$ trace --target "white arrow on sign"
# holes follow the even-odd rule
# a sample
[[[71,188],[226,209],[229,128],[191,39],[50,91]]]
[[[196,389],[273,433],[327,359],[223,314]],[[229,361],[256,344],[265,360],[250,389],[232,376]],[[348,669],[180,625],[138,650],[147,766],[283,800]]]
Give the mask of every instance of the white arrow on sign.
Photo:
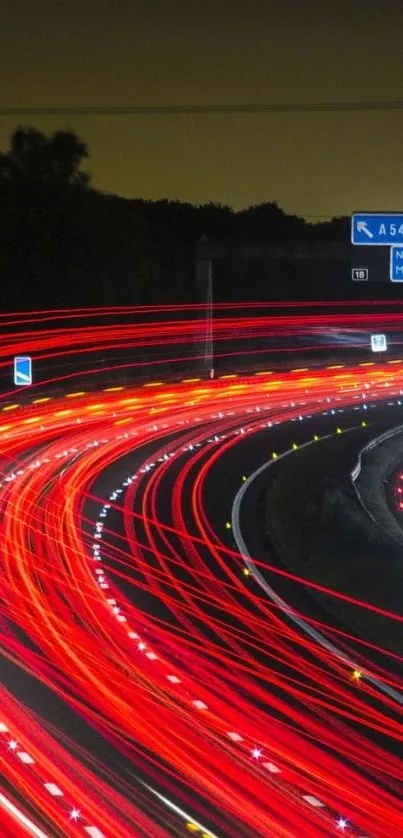
[[[16,378],[21,381],[23,382],[30,383],[31,381],[30,376],[26,374],[19,370],[16,373]]]
[[[357,231],[360,233],[364,233],[367,237],[371,239],[374,237],[372,233],[365,222],[364,221],[360,221],[358,222],[357,223]]]

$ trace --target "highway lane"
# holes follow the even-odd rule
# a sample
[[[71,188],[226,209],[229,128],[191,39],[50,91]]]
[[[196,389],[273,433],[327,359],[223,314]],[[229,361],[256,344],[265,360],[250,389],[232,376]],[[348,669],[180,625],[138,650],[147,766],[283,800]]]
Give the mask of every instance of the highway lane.
[[[148,466],[148,470],[152,470],[153,466],[151,462]],[[192,448],[197,446],[199,443],[197,442],[196,441],[194,446],[191,446]],[[148,474],[147,473],[147,466],[144,470],[144,473]],[[157,552],[159,552],[161,549],[160,545]],[[170,488],[167,490],[169,494],[171,490]],[[154,550],[155,548],[155,541],[154,543]],[[159,519],[160,521],[160,517],[159,515]],[[194,622],[193,620],[193,624],[194,626]],[[164,504],[165,506],[167,505],[165,504]],[[186,528],[189,529],[189,527]],[[154,514],[155,516],[155,511]]]
[[[225,454],[216,460],[219,467],[211,470],[205,493],[206,498],[205,509],[210,522],[214,523],[217,533],[223,526],[223,512],[236,489],[237,483],[241,481],[241,473],[248,470],[245,466],[252,469],[261,462],[262,451],[269,450],[274,441],[279,450],[285,443],[287,435],[300,445],[311,444],[312,440],[305,444],[306,429],[291,427],[285,423],[278,429],[262,430],[256,435],[243,437],[241,445],[237,445],[235,456],[226,459]],[[264,484],[264,477],[261,486],[256,487],[256,480],[253,485],[253,491],[248,490],[247,501],[247,509],[243,517],[247,523],[246,530],[255,549],[252,551],[254,556],[264,556],[268,546],[263,544],[263,530],[262,521],[258,519],[257,510],[260,493]],[[366,435],[376,433],[376,427],[383,425],[389,427],[394,418],[392,409],[382,410],[383,416],[382,421],[379,415],[381,411],[377,411],[376,422],[371,422],[371,429],[364,431],[359,423],[359,429],[355,435],[355,450],[362,445]],[[290,581],[275,577],[275,587],[288,589],[289,596],[291,590],[299,595],[299,610],[307,611],[309,603],[313,598],[299,586],[292,587]],[[330,429],[334,434],[335,418],[329,417],[314,418],[310,432],[320,433],[322,438]],[[357,422],[357,415],[350,411],[343,411],[343,424],[350,422]],[[315,618],[326,618],[326,614],[315,600]],[[271,470],[275,470],[281,463],[281,454],[278,461],[269,461]],[[190,512],[186,524],[187,531],[192,528]],[[167,509],[167,499],[172,487],[168,486],[164,502]],[[345,664],[348,659],[345,653],[340,653],[340,657]],[[249,488],[247,482],[239,492]],[[209,561],[207,551],[205,561]],[[395,694],[395,698],[400,700],[400,696]],[[176,474],[171,482],[175,483]],[[249,566],[253,569],[253,560]],[[303,605],[301,607],[301,593]],[[351,433],[348,440],[351,442]]]
[[[52,828],[48,835],[65,835],[68,830],[75,834],[74,818],[81,821],[81,827],[91,835],[100,836],[101,831],[85,824],[85,810],[90,811],[94,806],[102,810],[109,807],[105,801],[112,795],[117,798],[124,793],[120,801],[121,812],[115,811],[109,823],[109,834],[119,834],[120,826],[127,807],[125,800],[135,799],[136,806],[142,806],[141,798],[147,798],[144,804],[147,809],[147,799],[153,798],[153,822],[146,825],[144,835],[160,834],[156,825],[161,820],[164,834],[169,823],[169,834],[183,834],[183,817],[170,816],[165,804],[158,799],[152,790],[141,789],[134,792],[135,780],[132,762],[121,757],[116,767],[126,773],[125,782],[120,781],[119,775],[111,770],[111,756],[117,762],[106,737],[100,742],[89,726],[71,713],[60,699],[61,695],[75,709],[75,702],[71,703],[71,696],[63,683],[64,690],[57,690],[58,682],[53,682],[51,691],[45,689],[52,682],[41,667],[35,673],[35,662],[30,657],[40,651],[29,635],[29,643],[24,629],[23,636],[23,646],[17,646],[20,652],[24,651],[23,663],[40,678],[39,682],[29,678],[25,672],[18,672],[18,666],[22,663],[12,655],[17,643],[10,643],[7,650],[15,664],[9,663],[2,668],[3,684],[8,683],[30,709],[43,718],[40,736],[43,749],[47,740],[53,754],[60,752],[60,739],[64,740],[65,747],[63,759],[67,761],[71,754],[79,754],[81,779],[80,786],[84,785],[88,766],[92,772],[92,782],[97,790],[98,804],[94,798],[85,800],[82,789],[76,792],[78,799],[86,802],[79,808],[73,805],[70,811],[62,799],[62,813],[50,812],[46,800],[39,798],[37,789],[35,799],[41,813],[46,811],[52,822]],[[41,485],[37,503],[46,502],[48,494],[60,480],[61,473],[68,467],[68,462],[77,462],[77,452],[66,448],[66,436],[59,443],[59,452],[54,455],[56,459],[56,470],[50,480]],[[14,742],[17,749],[16,754],[29,766],[40,761],[31,757],[34,741],[30,740],[30,753],[21,749],[22,732],[16,739],[10,738],[16,729],[0,721],[0,732],[5,746],[14,756]],[[56,797],[58,803],[65,794],[62,788],[54,783],[46,783],[43,787],[48,795]],[[24,463],[20,460],[19,476],[14,471],[4,479],[10,483],[22,475]],[[34,446],[30,466],[39,464],[38,449]],[[131,829],[127,820],[122,835],[131,834]],[[138,817],[137,830],[132,834],[144,834],[140,830],[142,818]],[[110,787],[108,794],[102,792],[106,778]],[[130,786],[127,777],[128,765],[131,769]],[[49,463],[49,457],[44,457],[43,464]],[[2,703],[7,699],[3,688]],[[53,737],[46,736],[50,728]],[[29,720],[33,713],[25,713]],[[60,458],[63,462],[63,468],[59,466]],[[22,633],[18,632],[18,642]],[[8,695],[8,704],[12,698]],[[97,765],[97,759],[103,761]],[[60,438],[59,429],[56,436]]]
[[[12,398],[12,368],[14,355],[33,355],[34,373],[32,386],[27,390],[20,388],[17,400],[45,396],[61,395],[69,389],[96,389],[147,381],[150,375],[180,378],[199,374],[197,368],[207,371],[210,351],[205,306],[179,307],[118,307],[107,309],[88,309],[0,315],[0,392],[3,397]],[[403,317],[398,302],[347,303],[341,300],[338,304],[314,303],[219,305],[215,307],[213,328],[214,364],[217,373],[259,369],[265,364],[281,367],[322,365],[343,360],[352,363],[367,360],[370,352],[370,335],[374,332],[386,332],[389,346],[387,357],[392,352],[400,354],[403,330]]]
[[[23,768],[18,773],[6,730],[4,770],[63,835],[94,827],[104,835],[175,834],[186,828],[186,820],[161,797],[191,816],[189,830],[217,836],[246,835],[328,835],[341,830],[345,811],[351,835],[398,836],[403,815],[397,786],[402,765],[363,736],[347,734],[340,753],[340,705],[348,700],[358,718],[363,711],[361,697],[354,697],[337,664],[301,644],[261,597],[245,586],[242,558],[232,548],[221,514],[230,515],[231,474],[205,494],[204,481],[225,448],[267,425],[319,409],[328,398],[361,402],[364,385],[374,399],[401,389],[400,367],[291,374],[276,379],[271,375],[206,383],[194,382],[76,398],[34,407],[17,420],[10,413],[1,432],[6,464],[12,456],[20,467],[3,473],[1,496],[3,619],[29,634],[36,655],[3,626],[2,646],[51,688],[136,767],[140,764],[167,790],[159,798],[148,789],[146,810],[112,774],[101,783],[95,759],[90,767],[55,741],[22,707],[7,699],[8,714],[17,721],[27,755],[35,748],[34,766],[18,757]],[[99,500],[99,514],[91,535],[88,528],[87,502],[96,503],[96,481],[123,457],[132,457],[133,466],[124,481]],[[110,508],[122,516],[128,549],[108,538]],[[33,425],[45,443],[43,454],[30,453]],[[273,657],[284,660],[294,680],[280,681]],[[157,615],[139,599],[146,595],[163,603],[165,611]],[[62,795],[51,793],[39,779],[45,768]],[[385,707],[378,724],[398,733]],[[125,596],[122,583],[137,579],[133,596]],[[205,497],[215,495],[217,510],[205,512]],[[310,690],[310,712],[303,708],[302,685]],[[357,762],[353,768],[342,758],[348,749]],[[165,805],[166,825],[158,826],[158,814]],[[66,783],[75,808],[64,804]],[[375,782],[386,773],[388,789]],[[23,772],[39,772],[29,783]],[[366,778],[369,764],[374,780]],[[288,715],[288,726],[278,721]],[[110,526],[119,542],[114,521]]]
[[[392,406],[376,405],[376,411],[366,416],[365,428],[359,423],[357,428],[357,415],[350,410],[343,411],[342,422],[343,436],[335,434],[333,417],[315,417],[311,430],[315,434],[308,438],[302,433],[290,431],[288,441],[285,434],[280,432],[277,448],[281,453],[275,458],[265,459],[263,464],[258,465],[258,458],[254,461],[247,480],[237,491],[232,510],[233,532],[238,549],[245,555],[266,556],[269,566],[275,562],[284,570],[288,569],[281,560],[281,548],[277,544],[274,534],[266,533],[264,505],[267,485],[273,484],[294,453],[290,440],[298,441],[298,450],[311,449],[314,458],[317,448],[318,440],[321,441],[321,458],[328,447],[327,443],[336,442],[349,452],[350,465],[345,465],[346,488],[348,486],[351,467],[355,464],[359,450],[366,444],[366,440],[375,438],[386,429],[392,428],[401,421],[401,407],[399,403]],[[294,593],[298,596],[301,592],[301,587],[292,586],[289,579],[280,578],[275,580],[275,589],[272,595],[284,591],[290,606]],[[306,591],[305,613],[308,607],[308,599],[315,599],[314,604],[317,615],[324,617],[324,611],[319,602],[320,593]],[[268,583],[259,569],[255,567],[252,560],[247,559],[247,565],[252,574],[256,574],[257,581],[272,594],[269,589]],[[306,624],[300,627],[314,635],[315,629]],[[334,444],[328,456],[335,459]],[[284,604],[280,599],[277,604],[282,608]],[[331,607],[331,602],[327,599],[327,608]],[[297,612],[302,609],[297,604]],[[395,696],[400,703],[400,696]]]

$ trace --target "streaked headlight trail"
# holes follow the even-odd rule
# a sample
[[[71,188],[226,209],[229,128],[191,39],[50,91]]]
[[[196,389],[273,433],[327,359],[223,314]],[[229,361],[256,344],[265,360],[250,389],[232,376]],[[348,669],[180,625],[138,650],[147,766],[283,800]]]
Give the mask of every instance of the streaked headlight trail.
[[[306,441],[313,438],[312,423],[317,415],[328,417],[329,433],[342,433],[343,410],[349,411],[349,427],[365,427],[370,405],[400,399],[403,391],[403,364],[398,357],[325,363],[322,359],[265,370],[262,366],[260,344],[270,333],[278,342],[302,329],[313,334],[329,316],[323,313],[250,316],[245,309],[219,312],[215,328],[220,354],[238,357],[238,367],[211,380],[183,367],[194,340],[202,340],[203,323],[169,307],[165,323],[143,310],[137,328],[128,322],[134,312],[66,313],[64,321],[46,314],[16,315],[0,347],[3,370],[14,353],[30,352],[46,366],[46,381],[22,393],[5,389],[0,409],[0,641],[5,673],[0,689],[0,804],[5,835],[167,838],[194,833],[202,838],[313,838],[342,834],[363,838],[397,838],[403,834],[403,777],[401,707],[392,694],[403,690],[399,669],[403,659],[306,615],[300,615],[331,641],[327,647],[299,629],[255,582],[232,538],[230,474],[238,474],[236,492],[246,477],[241,469],[245,439],[262,439],[261,463],[280,455],[271,444],[272,429],[289,426],[291,451],[295,421],[306,429]],[[403,315],[340,314],[337,328],[390,323],[398,344]],[[249,560],[269,572],[272,588],[280,571],[257,556]],[[163,376],[146,375],[145,350],[152,352],[153,371],[161,364]],[[114,366],[132,370],[132,381],[114,378]],[[403,624],[403,615],[377,609],[394,624]],[[233,344],[235,330],[244,336],[243,355]],[[70,370],[70,356],[79,351],[81,367]],[[310,583],[290,576],[293,585],[309,590]],[[98,375],[87,387],[86,366]],[[376,608],[365,602],[353,601],[356,608]],[[376,681],[390,685],[390,691],[377,690]]]

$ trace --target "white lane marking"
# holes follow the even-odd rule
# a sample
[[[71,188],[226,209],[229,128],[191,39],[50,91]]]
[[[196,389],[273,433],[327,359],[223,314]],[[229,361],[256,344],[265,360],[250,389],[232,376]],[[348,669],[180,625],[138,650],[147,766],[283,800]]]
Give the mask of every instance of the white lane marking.
[[[28,831],[36,838],[49,838],[48,834],[44,832],[38,827],[19,809],[11,802],[4,794],[0,793],[0,805],[5,809]]]
[[[18,753],[17,751],[17,757],[25,764],[32,764],[34,763],[34,759],[26,752],[19,751]]]
[[[303,799],[307,802],[314,807],[324,807],[324,804],[319,800],[315,797],[311,795],[303,795]]]
[[[53,796],[63,796],[63,792],[55,783],[49,782],[51,783],[45,783],[44,786],[49,793]]]

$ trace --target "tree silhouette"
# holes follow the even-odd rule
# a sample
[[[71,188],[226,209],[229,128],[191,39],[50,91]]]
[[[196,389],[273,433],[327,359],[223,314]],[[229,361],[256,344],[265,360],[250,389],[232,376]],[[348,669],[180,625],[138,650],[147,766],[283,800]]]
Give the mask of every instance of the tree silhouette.
[[[59,130],[49,137],[36,129],[30,127],[16,129],[10,140],[10,147],[7,153],[0,153],[0,182],[6,182],[37,185],[42,187],[85,186],[89,184],[90,177],[87,173],[80,171],[81,163],[89,156],[87,146],[78,137],[74,131]]]
[[[344,247],[339,258],[326,258],[327,242],[349,242],[349,218],[311,224],[299,217],[288,215],[273,201],[236,211],[227,206],[212,202],[198,205],[169,200],[154,201],[137,198],[129,199],[87,188],[90,178],[81,168],[89,155],[87,146],[73,130],[57,130],[48,135],[32,126],[17,127],[10,138],[8,150],[0,155],[0,309],[15,310],[15,306],[36,308],[88,305],[195,302],[195,259],[197,242],[203,234],[230,247],[239,241],[275,243],[266,259],[216,258],[214,266],[215,298],[221,302],[252,300],[314,299],[319,295],[322,300],[341,293],[351,300],[356,292]],[[323,242],[323,259],[311,258],[311,242]],[[293,255],[292,242],[306,244],[302,258]]]

